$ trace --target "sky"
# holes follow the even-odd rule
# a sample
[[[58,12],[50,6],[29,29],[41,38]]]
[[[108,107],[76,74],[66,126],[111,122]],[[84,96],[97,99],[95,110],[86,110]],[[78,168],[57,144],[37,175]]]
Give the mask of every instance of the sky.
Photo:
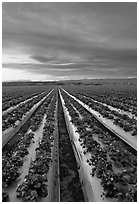
[[[131,77],[137,77],[137,7],[136,2],[103,2],[99,3],[93,2],[38,2],[4,2],[2,5],[2,81],[19,80],[63,80],[89,78],[108,78]]]

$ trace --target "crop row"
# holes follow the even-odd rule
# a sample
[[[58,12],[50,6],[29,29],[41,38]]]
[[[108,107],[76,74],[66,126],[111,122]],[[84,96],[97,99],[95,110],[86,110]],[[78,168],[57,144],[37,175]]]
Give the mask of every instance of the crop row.
[[[97,175],[97,178],[101,179],[101,184],[104,190],[104,194],[106,197],[115,199],[117,201],[136,201],[137,191],[137,160],[136,156],[129,152],[126,146],[122,141],[115,138],[104,128],[102,128],[98,121],[87,112],[85,110],[81,105],[62,91],[62,95],[64,99],[66,107],[71,117],[71,122],[75,125],[80,136],[80,144],[84,149],[84,154],[91,153],[91,158],[87,162],[92,168],[92,177]],[[77,113],[73,107],[73,106],[77,109]],[[78,111],[82,117],[79,116]]]
[[[5,115],[2,116],[2,129],[3,131],[9,128],[10,127],[15,127],[16,123],[16,121],[21,121],[28,111],[43,98],[45,97],[46,93],[44,93],[38,96],[39,97],[34,98],[29,101],[27,101],[27,102],[20,105],[16,108],[10,112],[5,114]]]
[[[110,110],[108,107],[101,104],[93,101],[90,99],[82,97],[78,97],[78,99],[79,99],[85,103],[85,104],[90,105],[88,106],[94,109],[94,110],[99,112],[103,117],[113,120],[113,123],[124,129],[124,131],[128,132],[129,131],[133,131],[132,134],[132,135],[136,135],[137,133],[137,128],[136,119],[132,118],[131,119],[128,115],[124,114],[121,114],[114,110]]]
[[[55,106],[55,101],[52,101],[51,107],[48,111],[46,118],[46,122],[44,126],[44,129],[42,139],[36,149],[36,159],[33,161],[31,163],[28,174],[25,178],[22,184],[18,186],[17,191],[17,196],[22,198],[24,202],[31,201],[35,201],[35,202],[39,201],[42,197],[46,197],[48,194],[48,189],[47,185],[48,179],[48,173],[50,166],[51,161],[52,163],[52,149],[54,137],[53,133],[55,129],[55,109],[54,104]]]
[[[94,110],[98,112],[105,118],[112,120],[114,124],[119,126],[120,127],[126,132],[132,132],[132,136],[137,135],[137,123],[136,119],[132,118],[131,118],[126,114],[122,114],[115,110],[112,110],[108,107],[103,105],[98,102],[93,101],[91,98],[85,97],[82,95],[76,94],[76,95],[74,94],[79,100],[86,104]]]
[[[30,119],[31,128],[32,130],[30,133],[26,133],[25,136],[22,132],[21,134],[19,131],[17,135],[20,139],[19,143],[17,143],[13,150],[7,150],[6,153],[3,154],[3,163],[2,161],[3,169],[3,185],[4,189],[6,188],[14,182],[20,175],[20,167],[23,166],[24,160],[25,155],[29,154],[28,147],[29,147],[34,136],[33,130],[35,132],[39,127],[39,125],[40,125],[44,115],[48,110],[51,103],[52,98],[52,94],[46,101],[44,101],[40,108],[36,111],[34,116]],[[7,193],[6,195],[5,190],[3,190],[3,199],[4,201],[7,197]],[[36,121],[38,122],[35,122]]]
[[[84,195],[83,197],[82,187],[79,178],[78,169],[76,161],[70,140],[67,130],[63,112],[60,100],[56,100],[57,98],[57,93],[54,91],[43,103],[29,120],[28,122],[29,128],[26,134],[19,132],[17,136],[19,140],[15,147],[7,148],[3,154],[3,201],[10,201],[13,199],[17,201],[30,202],[44,201],[51,200],[51,196],[54,197],[55,193],[57,174],[53,171],[60,172],[60,197],[61,201],[84,201]],[[33,157],[28,157],[28,155],[32,153],[36,155],[30,160],[29,167],[26,166],[26,160]],[[42,136],[36,141],[37,130]],[[10,186],[16,189],[11,192],[16,195],[11,194]],[[58,129],[59,141],[56,131],[56,126]],[[24,174],[24,168],[28,168],[28,171],[25,170],[26,174]],[[43,129],[40,125],[42,122],[42,118],[43,120]],[[33,144],[38,141],[37,145]],[[33,153],[31,149],[33,145]],[[59,152],[56,151],[59,147]],[[60,163],[58,168],[57,163]],[[42,130],[40,133],[40,126]],[[57,107],[57,101],[58,103],[58,110]],[[45,115],[45,121],[43,118]],[[59,157],[60,161],[57,161]],[[25,177],[22,176],[23,173]],[[20,184],[17,186],[18,182]],[[54,188],[51,187],[54,185]],[[17,184],[13,184],[17,182]]]
[[[116,86],[116,87],[108,85],[105,85],[101,86],[96,86],[98,87],[92,86],[79,86],[73,87],[72,85],[72,91],[71,88],[66,87],[67,90],[73,94],[77,96],[79,95],[83,95],[91,98],[96,101],[101,102],[121,110],[130,112],[135,115],[137,114],[137,96],[136,89],[133,87],[128,87],[124,86],[124,88],[119,86],[120,87]]]
[[[2,111],[4,111],[10,108],[11,107],[12,107],[22,102],[32,98],[33,97],[38,95],[40,93],[32,93],[34,94],[29,94],[26,96],[14,98],[8,101],[2,103]]]
[[[29,165],[28,172],[22,181],[16,189],[16,196],[22,201],[43,201],[45,197],[49,196],[49,190],[50,186],[48,182],[53,182],[52,176],[56,179],[55,175],[50,174],[51,168],[55,169],[59,168],[60,172],[60,196],[61,201],[84,201],[81,182],[79,180],[78,169],[70,142],[69,136],[66,130],[66,126],[61,104],[58,99],[58,110],[57,107],[57,89],[55,89],[45,100],[28,121],[29,126],[29,130],[26,134],[19,131],[16,136],[19,141],[14,148],[8,148],[3,154],[3,201],[8,201],[8,187],[12,185],[21,175],[21,166],[23,169],[26,156],[30,154],[30,148],[33,144],[31,143],[37,142],[37,146],[34,144],[34,158]],[[63,91],[61,89],[62,96],[64,99],[67,112],[70,115],[71,119],[70,123],[76,127],[79,134],[79,143],[83,150],[84,155],[90,154],[91,156],[86,161],[91,168],[91,176],[96,178],[100,181],[103,188],[102,196],[112,199],[115,201],[137,201],[137,158],[126,144],[112,134],[103,126],[75,100]],[[52,154],[56,148],[55,133],[57,122],[58,124],[59,142],[59,153],[57,153],[59,158],[59,167],[53,165],[57,162],[57,156]],[[36,140],[36,132],[39,128],[42,122],[43,120],[43,128],[41,133],[42,135],[40,141]],[[99,104],[95,103],[94,106]]]
[[[2,89],[2,111],[6,110],[12,106],[14,106],[24,101],[41,93],[47,90],[48,90],[48,91],[52,89],[52,87],[50,86],[9,86],[11,87],[7,86],[3,86]]]

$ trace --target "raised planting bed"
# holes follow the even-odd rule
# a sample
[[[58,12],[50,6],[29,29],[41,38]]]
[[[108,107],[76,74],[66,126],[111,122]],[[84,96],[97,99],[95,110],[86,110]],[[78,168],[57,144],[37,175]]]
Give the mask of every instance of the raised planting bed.
[[[95,101],[94,100],[87,97],[81,96],[80,96],[77,98],[94,110],[98,112],[105,118],[111,119],[113,123],[120,127],[126,132],[131,132],[131,134],[133,137],[132,132],[137,128],[137,124],[136,117],[134,119],[134,116],[132,114],[128,113],[123,113],[115,108],[112,107],[102,103]],[[120,121],[121,121],[121,123],[117,122]],[[117,118],[118,120],[116,123]],[[121,124],[122,122],[122,126]]]
[[[3,114],[11,110],[11,106],[12,108],[20,103],[25,102],[23,101],[27,100],[44,92],[48,92],[47,93],[54,87],[52,86],[25,86],[27,85],[23,86],[17,85],[19,86],[15,86],[7,85],[9,86],[2,85],[2,114]]]
[[[83,170],[84,164],[86,168],[85,174],[87,179],[86,182],[92,184],[89,191],[92,190],[92,194],[91,192],[90,195],[94,195],[94,198],[90,196],[90,201],[123,201],[131,201],[133,202],[137,200],[137,158],[135,153],[134,155],[134,151],[130,150],[129,146],[122,142],[118,137],[114,137],[108,132],[106,128],[101,128],[98,121],[93,117],[78,103],[66,94],[62,93],[64,97],[63,104],[67,121],[72,136],[72,141],[74,142],[78,155],[79,161],[81,160],[83,162],[79,162]],[[75,109],[73,108],[73,104],[83,117],[81,120],[80,116],[75,115]],[[91,180],[90,175],[93,175]],[[87,192],[88,196],[89,198],[89,192]],[[89,187],[85,189],[89,190]],[[85,176],[81,177],[85,178]]]
[[[56,190],[55,183],[57,186],[57,188],[59,188],[58,182],[57,161],[57,150],[58,146],[57,142],[57,138],[56,121],[55,122],[56,117],[56,113],[55,100],[53,100],[49,109],[47,113],[46,120],[46,122],[43,129],[44,129],[42,138],[37,148],[36,149],[36,156],[34,161],[32,161],[27,175],[26,175],[24,180],[22,184],[18,186],[17,191],[17,196],[23,200],[21,201],[40,201],[41,203],[42,199],[44,202],[57,200],[58,202],[59,193],[58,195],[59,190]]]
[[[40,95],[35,98],[33,98],[25,103],[20,104],[19,106],[10,112],[9,112],[2,116],[2,130],[3,132],[9,128],[12,127],[16,127],[19,123],[19,122],[25,118],[28,113],[34,106],[35,105],[44,98],[45,98],[46,94],[47,93],[44,93]]]
[[[32,96],[27,97],[27,99],[20,101],[17,103],[10,105],[9,108],[2,112],[2,115],[5,115],[6,113],[10,113],[11,111],[15,109],[19,106],[37,97],[40,95],[45,93],[45,92],[41,92],[43,93],[36,94],[32,94]],[[46,91],[46,92],[47,95],[48,91]]]
[[[137,137],[133,137],[131,134],[131,133],[126,132],[122,129],[116,125],[111,121],[109,119],[105,118],[104,117],[100,115],[100,113],[94,110],[84,103],[64,90],[62,89],[64,92],[74,99],[88,111],[101,123],[112,132],[119,137],[129,145],[135,149],[136,151],[137,149]]]
[[[85,96],[96,101],[108,105],[106,106],[110,106],[122,111],[123,112],[127,112],[127,115],[134,115],[136,118],[137,112],[137,81],[138,80],[134,79],[130,81],[130,79],[118,80],[116,78],[115,82],[114,80],[99,80],[102,82],[98,84],[93,83],[76,85],[69,86],[63,86],[63,88],[76,97]]]
[[[55,102],[55,96],[52,100],[52,96],[51,96],[47,99],[46,99],[30,119],[31,120],[37,118],[36,113],[40,113],[40,111],[44,115],[40,121],[37,127],[37,131],[33,131],[35,132],[33,134],[30,128],[29,128],[26,134],[21,133],[19,142],[14,145],[15,142],[10,142],[12,146],[6,150],[6,146],[4,151],[3,154],[3,185],[4,189],[6,188],[9,194],[9,201],[16,202],[22,201],[21,198],[19,199],[16,198],[16,189],[18,184],[21,185],[21,184],[24,180],[24,178],[27,174],[28,173],[28,169],[30,169],[30,162],[32,164],[36,156],[35,148],[37,150],[38,145],[41,138],[45,133],[45,128],[43,131],[43,127],[48,126],[48,122],[47,124],[45,124],[46,118],[46,113],[49,113],[51,116],[48,116],[51,118],[53,115],[50,114],[53,113],[53,109],[55,110],[54,106]],[[32,142],[31,138],[34,137],[34,138]],[[3,196],[3,200],[5,199]],[[36,129],[36,124],[35,127]],[[53,143],[53,138],[52,141]]]
[[[37,109],[43,102],[43,100],[44,102],[46,98],[50,95],[53,90],[50,92],[45,96],[36,104],[32,107],[32,108],[23,119],[23,120],[19,122],[17,126],[14,128],[9,129],[9,131],[7,131],[3,132],[2,137],[2,146],[3,148],[5,144],[6,145],[7,142],[14,136],[27,121]]]

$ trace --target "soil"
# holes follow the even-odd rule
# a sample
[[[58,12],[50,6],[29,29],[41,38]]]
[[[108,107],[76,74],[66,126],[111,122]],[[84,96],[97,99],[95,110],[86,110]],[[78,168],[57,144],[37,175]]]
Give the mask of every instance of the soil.
[[[59,97],[58,104],[58,122],[59,142],[59,155],[60,179],[60,194],[61,202],[84,202],[83,192],[79,178],[79,174],[78,172],[76,160],[74,154],[70,140],[66,126],[64,115],[61,102]]]

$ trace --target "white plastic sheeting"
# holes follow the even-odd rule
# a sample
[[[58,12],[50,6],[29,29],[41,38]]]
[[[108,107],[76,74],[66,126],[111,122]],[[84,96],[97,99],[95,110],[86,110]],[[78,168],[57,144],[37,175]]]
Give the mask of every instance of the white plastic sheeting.
[[[23,104],[41,95],[46,92],[42,92],[42,93],[36,95],[28,99],[21,102],[14,106],[12,106],[4,111],[2,112],[2,116],[6,114],[6,113],[10,113],[10,112],[18,107],[18,106]]]
[[[54,140],[53,140],[51,149],[51,153],[52,163],[50,163],[49,170],[47,175],[48,181],[47,183],[48,187],[48,195],[40,200],[40,202],[49,202],[60,201],[60,191],[59,172],[59,163],[58,144],[58,137],[57,118],[57,104],[56,102],[55,117],[55,129],[53,133]],[[36,150],[35,150],[38,146],[39,145],[39,141],[41,141],[43,134],[43,129],[45,125],[45,122],[47,122],[46,117],[47,113],[46,113],[43,118],[42,122],[39,128],[39,129],[34,132],[34,137],[33,141],[28,149],[29,150],[29,154],[24,157],[24,163],[20,170],[21,171],[21,175],[20,176],[8,189],[8,191],[10,202],[22,202],[22,199],[16,197],[16,190],[18,186],[19,185],[23,182],[26,175],[28,175],[28,173],[30,166],[30,162],[35,160],[36,156]],[[26,134],[27,134],[33,131],[29,128]],[[50,108],[50,103],[49,106]]]
[[[113,110],[119,112],[121,114],[125,114],[129,116],[131,118],[137,119],[137,117],[130,112],[119,109],[116,108],[112,106],[105,103],[100,102],[89,97],[85,96],[82,97],[87,98],[88,98],[92,100],[94,102],[98,103],[107,107],[111,110]]]
[[[15,135],[26,122],[31,116],[35,111],[44,101],[50,94],[54,89],[52,90],[44,97],[36,104],[30,109],[28,113],[26,113],[25,117],[24,115],[22,121],[19,122],[17,127],[8,129],[9,130],[7,133],[6,129],[4,132],[3,130],[2,139],[2,147]]]
[[[131,136],[131,133],[130,132],[126,132],[121,128],[116,125],[114,125],[112,121],[108,119],[103,117],[100,113],[94,110],[84,103],[72,95],[70,94],[62,88],[61,88],[62,90],[75,100],[87,110],[101,123],[117,136],[127,143],[128,144],[133,148],[136,150],[137,150],[137,137],[135,136]]]
[[[60,91],[59,92],[62,104],[65,117],[66,123],[70,138],[71,142],[75,155],[78,166],[78,170],[83,191],[85,200],[87,202],[103,202],[114,201],[109,199],[108,199],[103,196],[102,195],[103,189],[100,182],[101,180],[99,179],[95,176],[92,177],[91,173],[92,171],[92,167],[87,163],[87,159],[89,159],[91,158],[91,154],[89,153],[84,154],[83,151],[84,153],[85,148],[82,147],[81,144],[78,139],[79,139],[79,134],[76,132],[77,128],[70,122],[71,120],[71,118],[67,109],[65,106],[65,103]]]

